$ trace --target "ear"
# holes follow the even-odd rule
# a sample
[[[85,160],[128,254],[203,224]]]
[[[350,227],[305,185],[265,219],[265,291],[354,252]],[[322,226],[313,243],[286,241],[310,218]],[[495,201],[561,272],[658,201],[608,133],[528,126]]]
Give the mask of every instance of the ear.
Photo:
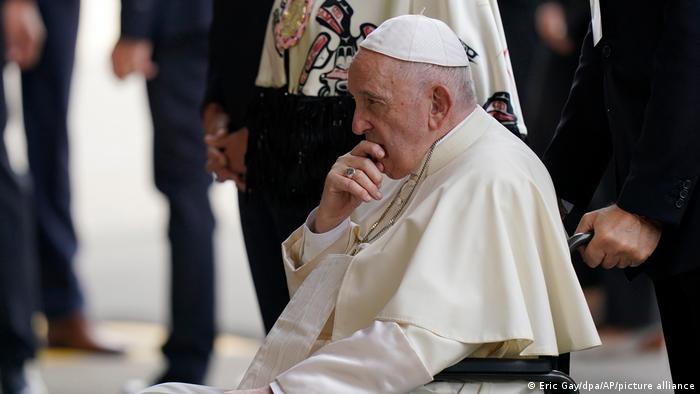
[[[440,129],[447,117],[454,103],[454,99],[451,93],[447,87],[441,84],[434,86],[432,90],[432,98],[428,126],[431,131]]]

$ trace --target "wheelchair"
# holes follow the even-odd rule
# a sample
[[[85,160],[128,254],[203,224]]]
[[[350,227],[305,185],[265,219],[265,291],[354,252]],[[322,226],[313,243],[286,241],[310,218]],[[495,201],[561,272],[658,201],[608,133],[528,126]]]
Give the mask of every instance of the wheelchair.
[[[579,393],[575,382],[569,375],[570,355],[566,353],[558,356],[543,356],[538,358],[528,359],[466,358],[436,375],[433,381],[452,382],[473,382],[484,381],[497,382],[520,381],[537,382],[539,387],[543,387],[546,393]],[[577,247],[588,243],[593,236],[593,233],[577,233],[568,239],[569,250],[573,252]]]

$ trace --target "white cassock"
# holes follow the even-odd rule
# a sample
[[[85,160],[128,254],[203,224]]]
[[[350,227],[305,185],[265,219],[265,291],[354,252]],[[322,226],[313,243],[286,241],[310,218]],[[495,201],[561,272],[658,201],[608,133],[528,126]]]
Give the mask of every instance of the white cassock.
[[[329,298],[320,294],[301,297],[294,295],[311,272],[320,271],[330,261],[346,259],[347,267],[343,269],[330,304],[334,310],[308,354],[278,372],[274,371],[295,357],[283,352],[253,373],[263,377],[272,371],[273,391],[285,393],[420,393],[533,392],[523,383],[429,383],[434,375],[465,357],[523,358],[577,351],[601,344],[571,263],[570,256],[550,177],[534,153],[479,106],[436,147],[427,170],[427,177],[420,182],[399,220],[381,236],[352,257],[348,253],[382,213],[405,180],[384,179],[381,188],[384,199],[361,205],[347,221],[325,234],[313,234],[305,224],[293,233],[282,245],[292,303],[312,305]],[[294,342],[295,329],[313,320],[313,307],[301,318],[287,323],[289,336],[268,337],[265,347],[284,341]],[[146,393],[223,392],[219,391],[163,391],[168,385]],[[259,387],[259,381],[247,387]]]

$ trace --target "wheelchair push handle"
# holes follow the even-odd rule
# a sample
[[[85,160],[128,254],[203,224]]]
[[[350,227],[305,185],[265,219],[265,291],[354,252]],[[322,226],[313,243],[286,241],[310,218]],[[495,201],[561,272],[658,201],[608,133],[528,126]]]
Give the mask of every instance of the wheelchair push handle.
[[[587,232],[585,233],[577,233],[572,236],[568,238],[568,242],[569,250],[572,252],[579,246],[588,244],[593,237],[593,232]]]

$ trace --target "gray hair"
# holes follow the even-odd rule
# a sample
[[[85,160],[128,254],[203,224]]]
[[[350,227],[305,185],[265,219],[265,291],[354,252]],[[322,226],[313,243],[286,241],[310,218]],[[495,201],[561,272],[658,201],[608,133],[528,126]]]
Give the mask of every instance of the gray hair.
[[[449,67],[431,64],[401,61],[401,70],[406,81],[415,81],[422,87],[438,83],[445,84],[455,96],[457,102],[468,106],[472,105],[476,102],[470,68],[468,66],[460,67]]]

